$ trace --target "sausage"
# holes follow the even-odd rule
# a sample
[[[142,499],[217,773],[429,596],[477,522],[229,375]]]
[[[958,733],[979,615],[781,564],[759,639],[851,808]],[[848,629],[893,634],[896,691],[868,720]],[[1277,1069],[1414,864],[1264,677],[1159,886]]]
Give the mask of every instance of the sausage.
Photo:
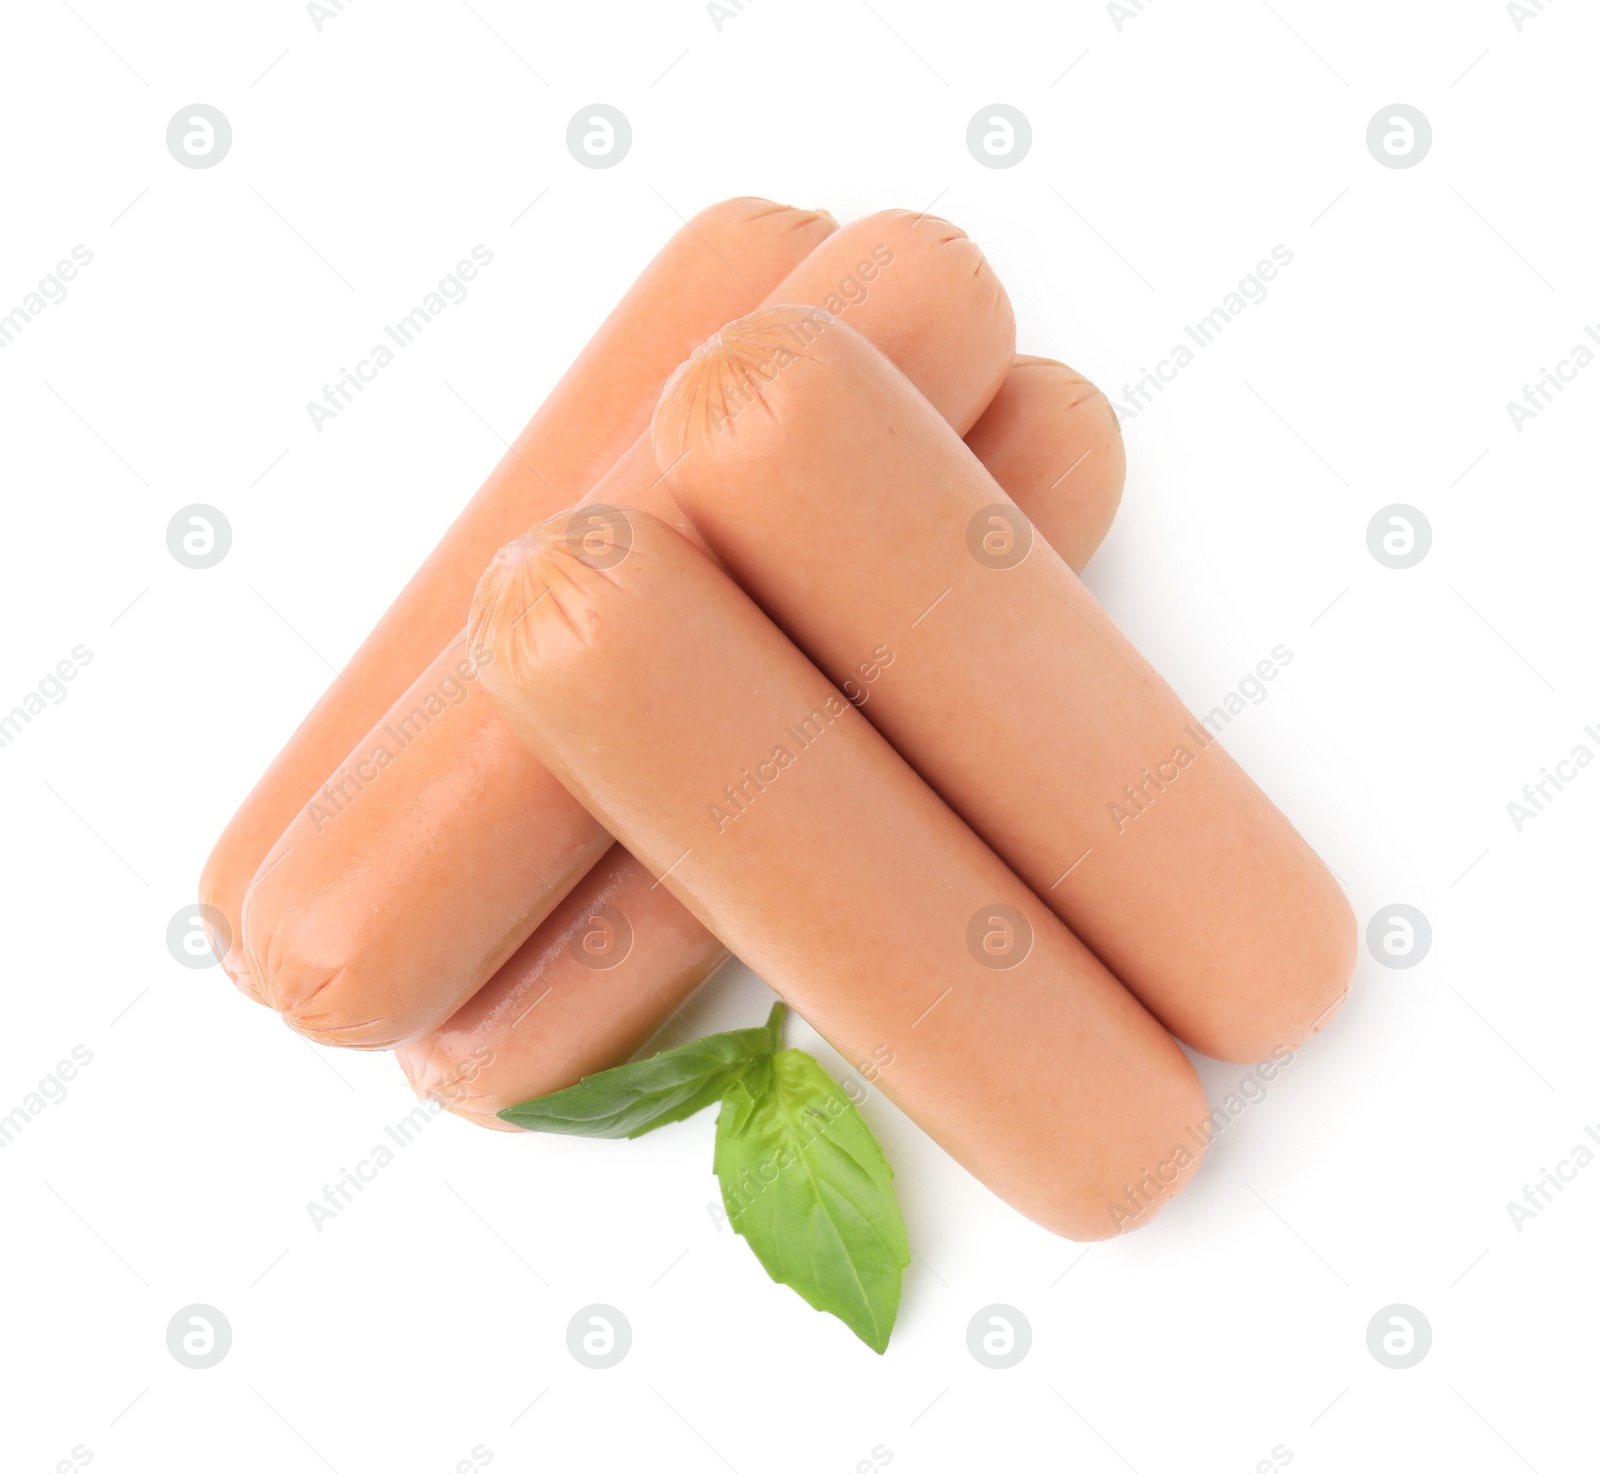
[[[435,1100],[469,1120],[495,1129],[517,1130],[498,1119],[498,1111],[529,1098],[563,1088],[632,1055],[729,956],[719,941],[622,846],[614,845],[491,980],[437,1030],[396,1050],[398,1061],[419,1098]]]
[[[307,1037],[324,1044],[386,1048],[432,1027],[475,993],[598,860],[612,842],[501,721],[458,635],[294,819],[266,858],[241,907],[244,958],[257,995]]]
[[[259,995],[308,1038],[355,1047],[391,1047],[439,1025],[486,982],[602,854],[611,841],[515,742],[474,680],[459,705],[428,701],[459,657],[447,649],[333,775],[347,801],[332,819],[315,798],[286,828],[249,889],[241,919],[244,958]],[[853,322],[902,356],[901,368],[938,395],[937,406],[963,431],[971,426],[1003,380],[1013,356],[1014,324],[1008,300],[978,248],[955,227],[931,217],[891,212],[854,221],[825,240],[781,288],[841,306]],[[596,485],[620,501],[653,503],[674,516],[646,435]],[[374,783],[361,788],[358,770],[420,709],[406,730],[415,734]],[[925,303],[944,304],[944,331],[935,339],[924,331]]]
[[[1075,370],[1050,359],[1019,356],[994,399],[966,437],[967,445],[1029,519],[1035,529],[1076,573],[1081,571],[1112,526],[1125,480],[1126,458],[1119,422],[1105,394]],[[1041,421],[1053,427],[1053,434],[1037,434]]]
[[[395,1052],[418,1097],[434,1100],[479,1125],[511,1130],[496,1114],[510,1105],[574,1084],[585,1075],[620,1063],[646,1042],[729,955],[706,929],[621,846],[614,846],[509,961],[443,1025]],[[1124,465],[1115,419],[1100,392],[1064,365],[1039,358],[1017,358],[994,400],[967,437],[991,473],[1077,569],[1088,559],[1109,524],[1121,495]]]
[[[673,376],[654,417],[655,452],[679,501],[722,564],[842,689],[868,668],[882,669],[864,713],[937,791],[1180,1039],[1206,1054],[1243,1062],[1298,1044],[1323,1025],[1347,992],[1354,964],[1354,917],[1338,884],[1307,844],[1132,646],[969,451],[898,372],[850,327],[812,309],[770,308],[729,326]],[[729,423],[713,412],[734,385],[762,405]],[[801,332],[807,343],[765,377],[751,367],[792,344]]]
[[[693,346],[722,323],[754,307],[836,226],[825,212],[793,209],[760,199],[740,197],[711,206],[679,231],[647,266],[453,525],[251,791],[214,846],[201,875],[198,898],[223,916],[230,937],[222,961],[230,976],[247,992],[254,991],[241,949],[241,908],[246,888],[268,852],[302,807],[460,629],[472,590],[493,552],[509,538],[580,497],[645,427],[662,382]]]
[[[975,424],[998,393],[1012,365],[1016,322],[1008,296],[980,249],[960,228],[939,217],[892,209],[851,223],[826,241],[770,295],[769,303],[803,302],[850,323],[900,369],[960,436]],[[643,435],[584,497],[584,502],[644,508],[698,542],[694,527],[672,499],[657,468],[649,435]],[[752,399],[730,384],[717,412],[735,420]],[[939,333],[927,331],[928,303],[944,306]]]
[[[572,536],[573,517],[554,518],[500,552],[478,587],[468,643],[506,717],[581,800],[728,948],[749,963],[850,1061],[877,1061],[882,1090],[954,1157],[1018,1210],[1055,1233],[1093,1240],[1149,1219],[1197,1166],[1206,1104],[1192,1065],[1170,1037],[703,552],[651,515],[627,510],[594,538]]]

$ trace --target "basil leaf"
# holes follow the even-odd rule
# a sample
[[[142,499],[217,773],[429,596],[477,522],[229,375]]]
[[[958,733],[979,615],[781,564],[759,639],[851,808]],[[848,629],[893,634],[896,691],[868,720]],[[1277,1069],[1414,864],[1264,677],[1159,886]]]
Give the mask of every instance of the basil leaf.
[[[765,1025],[772,1037],[772,1048],[775,1053],[782,1045],[782,1024],[789,1010],[787,1005],[780,999],[774,1002]]]
[[[773,1281],[791,1286],[814,1308],[835,1315],[879,1354],[885,1350],[900,1302],[902,1273],[910,1259],[905,1227],[891,1187],[892,1172],[863,1118],[814,1058],[797,1048],[774,1055],[769,1088],[751,1103],[743,1090],[730,1088],[718,1118],[714,1166],[730,1224],[746,1239]]]
[[[772,1088],[772,1057],[768,1055],[756,1060],[735,1080],[728,1084],[722,1097],[719,1119],[725,1114],[730,1118],[730,1129],[739,1130],[759,1103]]]
[[[587,1076],[574,1086],[519,1103],[499,1112],[499,1118],[528,1130],[606,1138],[634,1138],[659,1127],[683,1119],[720,1100],[730,1091],[747,1095],[765,1089],[765,1068],[775,1046],[774,1033],[766,1026],[710,1035],[637,1061]],[[751,1071],[758,1072],[748,1088],[738,1084]]]
[[[722,1100],[722,1113],[729,1114],[729,1129],[741,1129],[746,1118],[770,1087],[772,1080],[772,1056],[781,1046],[783,1020],[788,1012],[787,1005],[780,1000],[772,1006],[765,1027],[770,1035],[770,1047],[767,1055],[752,1062],[749,1068],[741,1072],[736,1083],[730,1084]]]

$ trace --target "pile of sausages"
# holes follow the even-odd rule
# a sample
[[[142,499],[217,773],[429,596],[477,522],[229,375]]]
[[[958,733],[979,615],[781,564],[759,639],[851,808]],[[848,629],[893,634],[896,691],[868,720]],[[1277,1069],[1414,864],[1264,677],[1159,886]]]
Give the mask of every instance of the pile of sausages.
[[[1122,442],[1105,397],[1061,364],[1015,356],[1011,304],[977,246],[947,221],[891,211],[838,227],[827,215],[739,198],[697,215],[656,257],[252,792],[214,849],[200,884],[229,976],[312,1040],[396,1051],[415,1089],[490,1127],[501,1109],[627,1059],[734,952],[969,1170],[1031,1219],[1070,1238],[1097,1239],[1147,1221],[1194,1171],[1211,1125],[1200,1081],[1176,1039],[1205,1054],[1245,1062],[1296,1048],[1326,1023],[1348,992],[1356,945],[1352,911],[1328,869],[1088,595],[1076,575],[1107,529],[1122,489]]]

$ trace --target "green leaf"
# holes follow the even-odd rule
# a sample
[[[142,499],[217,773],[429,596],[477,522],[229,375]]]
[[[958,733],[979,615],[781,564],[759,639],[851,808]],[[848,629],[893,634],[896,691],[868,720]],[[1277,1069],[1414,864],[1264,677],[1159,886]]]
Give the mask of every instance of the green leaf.
[[[765,1025],[772,1037],[772,1048],[775,1053],[782,1045],[782,1024],[789,1010],[787,1005],[780,999],[774,1002]]]
[[[771,1088],[772,1080],[772,1055],[767,1055],[753,1061],[739,1077],[728,1084],[722,1097],[719,1124],[723,1115],[729,1116],[730,1129],[741,1129],[747,1119]]]
[[[731,1089],[718,1118],[714,1166],[730,1223],[747,1241],[773,1280],[793,1287],[812,1307],[835,1315],[879,1354],[885,1351],[899,1305],[903,1271],[910,1259],[906,1232],[891,1185],[892,1173],[878,1144],[854,1106],[814,1058],[799,1049],[779,1051],[770,1063],[771,1085],[752,1102],[744,1090]]]
[[[763,1091],[775,1040],[771,1027],[755,1027],[711,1035],[637,1061],[584,1077],[578,1084],[501,1110],[499,1118],[528,1130],[607,1138],[632,1138],[692,1115],[724,1098],[731,1091],[747,1098]],[[748,1085],[740,1085],[747,1075],[752,1075]]]
[[[740,1130],[746,1118],[772,1086],[772,1057],[781,1045],[782,1022],[789,1009],[781,1000],[773,1005],[764,1028],[770,1037],[768,1054],[752,1062],[749,1068],[742,1071],[736,1083],[730,1084],[722,1100],[722,1114],[729,1115],[729,1129]]]

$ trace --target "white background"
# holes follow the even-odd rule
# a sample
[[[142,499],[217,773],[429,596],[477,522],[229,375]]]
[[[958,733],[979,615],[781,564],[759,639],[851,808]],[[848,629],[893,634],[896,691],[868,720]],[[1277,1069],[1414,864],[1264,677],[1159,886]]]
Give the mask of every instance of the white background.
[[[1517,26],[1502,3],[1159,2],[1117,26],[1103,4],[924,6],[901,0],[756,0],[718,28],[696,0],[531,8],[502,0],[358,0],[318,30],[301,5],[16,0],[5,8],[0,314],[81,242],[94,262],[1,353],[5,710],[81,642],[94,660],[0,756],[8,1009],[0,1114],[80,1045],[94,1061],[1,1152],[0,1465],[27,1474],[88,1451],[108,1470],[445,1471],[487,1449],[503,1468],[845,1472],[886,1447],[904,1470],[1246,1471],[1291,1449],[1297,1471],[1592,1469],[1599,1163],[1518,1230],[1506,1208],[1597,1124],[1593,767],[1517,833],[1505,806],[1600,723],[1593,645],[1597,364],[1519,433],[1504,407],[1597,324],[1593,11],[1571,0]],[[413,1104],[390,1059],[313,1050],[209,972],[178,966],[163,935],[235,804],[498,456],[514,433],[681,214],[739,192],[856,213],[933,205],[984,245],[1016,301],[1021,349],[1062,357],[1120,393],[1280,242],[1295,262],[1127,431],[1131,468],[1123,513],[1087,581],[1194,708],[1207,711],[1279,642],[1295,660],[1226,740],[1337,870],[1362,921],[1400,901],[1431,919],[1431,954],[1403,972],[1362,954],[1352,1002],[1218,1142],[1191,1189],[1148,1230],[1086,1251],[1031,1226],[967,1177],[880,1097],[864,1107],[892,1162],[915,1253],[891,1350],[881,1361],[780,1287],[709,1214],[711,1116],[631,1144],[497,1136],[442,1117],[320,1234],[305,1207]],[[478,242],[495,254],[473,291],[321,434],[304,406]],[[567,119],[594,100],[624,109],[635,144],[616,169],[586,171],[565,150]],[[634,1348],[613,1371],[580,1368],[564,1344],[572,1311],[598,1300],[630,1318]],[[163,143],[169,117],[198,100],[232,120],[233,150],[214,170],[180,169]],[[167,519],[191,501],[222,507],[235,536],[224,563],[195,573],[167,553]],[[969,117],[1000,100],[1031,118],[1033,150],[1012,170],[983,169],[964,147]],[[1367,120],[1394,101],[1422,109],[1435,141],[1417,168],[1384,169],[1366,149]],[[1426,560],[1394,572],[1368,554],[1367,521],[1394,501],[1421,508],[1434,530]],[[1014,1370],[985,1369],[966,1350],[968,1320],[995,1301],[1027,1316],[1033,1350]],[[1366,1349],[1368,1320],[1395,1301],[1425,1313],[1434,1344],[1413,1370],[1385,1368]],[[167,1354],[166,1323],[192,1301],[227,1315],[233,1349],[203,1373]],[[699,1027],[756,1022],[769,995],[747,974],[700,996]],[[1246,1071],[1200,1062],[1214,1102]]]

